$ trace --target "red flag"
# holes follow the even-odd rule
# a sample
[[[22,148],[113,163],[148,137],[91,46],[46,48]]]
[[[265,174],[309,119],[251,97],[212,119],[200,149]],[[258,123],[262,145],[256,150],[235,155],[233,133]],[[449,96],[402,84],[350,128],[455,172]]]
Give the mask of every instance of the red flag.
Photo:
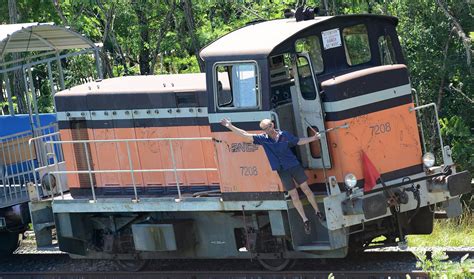
[[[370,191],[377,184],[377,180],[380,178],[380,174],[363,150],[362,153],[362,160],[364,179],[365,180],[364,187],[364,192]]]

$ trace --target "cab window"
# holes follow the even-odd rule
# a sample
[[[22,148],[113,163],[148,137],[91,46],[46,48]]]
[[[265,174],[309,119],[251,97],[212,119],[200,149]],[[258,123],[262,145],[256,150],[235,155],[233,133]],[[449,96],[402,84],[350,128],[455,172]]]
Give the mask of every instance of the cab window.
[[[315,88],[312,74],[308,59],[305,57],[301,56],[297,58],[297,67],[298,77],[300,85],[300,90],[303,98],[307,100],[314,100],[316,97],[316,90]]]
[[[351,66],[362,64],[371,61],[371,51],[370,51],[368,35],[366,26],[363,24],[359,24],[354,26],[343,28],[343,35],[344,45],[347,63]]]
[[[378,44],[381,62],[382,65],[388,65],[395,64],[397,63],[394,50],[390,36],[385,35],[387,36],[380,36],[378,40]]]
[[[253,62],[244,62],[242,63],[235,63],[217,64],[214,69],[216,96],[216,103],[218,107],[222,109],[255,108],[259,107],[259,78],[257,64]]]
[[[324,70],[323,60],[322,58],[320,41],[317,36],[312,36],[297,40],[295,44],[296,53],[300,53],[304,52],[309,54],[311,59],[313,70],[316,74],[322,73]]]

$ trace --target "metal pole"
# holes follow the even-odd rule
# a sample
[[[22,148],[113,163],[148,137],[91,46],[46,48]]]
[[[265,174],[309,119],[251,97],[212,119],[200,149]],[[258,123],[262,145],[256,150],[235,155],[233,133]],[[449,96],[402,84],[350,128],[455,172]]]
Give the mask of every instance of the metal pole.
[[[54,97],[56,93],[54,86],[54,81],[52,73],[51,63],[48,61],[47,65],[48,69],[48,76],[50,83],[51,91],[51,95],[53,100],[54,112],[56,112],[56,108],[55,99]]]
[[[5,167],[5,172],[7,172],[6,160],[4,144],[3,140],[0,141],[2,153],[3,159],[3,164]],[[5,181],[6,173],[3,172],[3,170],[2,171],[2,178],[4,194],[5,199],[5,201],[7,197],[6,190],[6,183]],[[3,165],[2,167],[1,165],[2,169],[3,169]]]
[[[10,85],[9,77],[8,76],[8,72],[4,72],[3,74],[5,82],[5,87],[7,95],[9,111],[10,116],[14,116],[15,112],[14,111],[14,107],[12,98],[10,90],[11,90]],[[0,60],[3,64],[3,56]],[[4,68],[3,66],[2,69]]]
[[[160,52],[160,74],[163,74],[163,54],[164,53]]]
[[[20,141],[20,137],[18,135],[17,139],[18,151],[20,160],[20,164],[18,165],[17,166],[17,171],[23,175],[19,176],[20,197],[24,196],[23,195],[22,191],[22,187],[21,178],[25,179],[24,180],[25,186],[28,179],[27,177],[27,173],[24,169],[23,165],[22,150]]]
[[[138,198],[136,186],[134,175],[134,171],[131,158],[129,145],[129,141],[127,139],[126,143],[128,159],[130,167],[132,181],[134,192],[135,197],[135,201],[138,201]]]
[[[439,120],[438,112],[436,104],[433,104],[435,113],[435,120],[437,125],[437,129],[440,141],[440,148],[442,153],[443,159],[443,164],[447,158],[446,152],[444,148],[444,144],[442,138],[441,131],[440,127]]]
[[[99,53],[99,49],[97,48],[94,49],[94,54],[96,62],[96,66],[98,75],[98,79],[103,79],[103,75],[102,71],[100,58]]]
[[[55,168],[56,172],[59,172],[58,161],[55,152],[54,148],[54,144],[51,143],[51,147],[53,151],[53,161],[55,165]],[[61,174],[58,174],[58,180],[57,178],[58,188],[59,188],[62,199],[64,200],[64,195],[62,187],[61,178]],[[95,194],[93,189],[93,194],[94,200],[95,198]],[[51,182],[50,185],[51,187]],[[93,188],[93,186],[91,187]],[[86,154],[87,156],[87,153]],[[52,191],[52,188],[51,189]]]
[[[13,174],[12,157],[9,146],[9,140],[6,141],[6,142],[8,154],[10,172],[10,174]],[[7,174],[8,186],[9,190],[10,200],[14,199],[13,198],[11,190],[11,184],[9,180],[10,178],[8,174],[8,168],[6,168],[7,170]]]
[[[421,111],[419,111],[418,114],[420,120],[420,124],[419,124],[421,132],[421,138],[423,146],[423,153],[426,153],[426,144],[424,134],[423,119]],[[419,105],[418,95],[416,90],[412,88],[412,92],[414,93],[416,104],[416,106],[420,106]]]
[[[90,163],[89,159],[89,155],[87,147],[87,143],[85,141],[84,143],[84,147],[86,155],[86,157],[88,168],[89,177],[91,186],[92,193],[93,197],[93,201],[96,202],[95,190],[94,189],[93,178],[92,176]]]
[[[33,117],[33,113],[32,111],[30,99],[28,91],[28,83],[24,70],[26,69],[22,68],[24,82],[25,88],[25,93],[27,101],[27,103],[30,119],[30,125],[32,130],[33,136],[33,137],[37,136],[35,134],[35,129]]]
[[[15,180],[18,176],[18,181],[20,181],[20,176],[18,172],[21,170],[18,167],[18,160],[16,152],[13,152],[13,155],[14,161],[16,165],[16,174],[14,174],[13,168],[13,164],[11,164],[12,168],[13,185],[13,189],[15,189],[15,199],[18,199],[18,195],[17,193]],[[10,150],[13,149],[14,149],[15,143],[15,142],[12,136],[11,143],[12,143],[10,147],[9,149],[8,147],[8,152],[11,153]],[[10,162],[12,162],[11,160]],[[18,137],[17,138],[18,140]]]
[[[181,194],[180,187],[179,183],[177,170],[176,163],[173,151],[173,147],[172,142],[173,141],[169,140],[168,141],[170,145],[170,149],[173,166],[175,177],[176,182],[177,186],[178,196],[179,200],[181,200]]]
[[[56,59],[58,68],[59,76],[60,86],[61,90],[63,90],[65,89],[64,76],[62,67],[60,59],[59,54],[60,53],[56,52]]]
[[[32,71],[30,67],[26,70],[28,71],[28,75],[30,86],[30,88],[32,95],[33,106],[35,114],[36,122],[36,126],[37,128],[41,127],[41,126],[38,109],[37,98],[36,93],[36,89],[35,89],[32,75]],[[42,133],[38,134],[41,135],[41,134]]]
[[[30,139],[28,144],[29,146],[30,155],[30,159],[31,167],[33,171],[34,179],[37,195],[38,201],[40,201],[41,200],[39,192],[39,187],[38,182],[36,178],[36,171],[33,156],[33,152],[31,146],[32,141],[34,145],[34,138],[33,138],[31,139]]]

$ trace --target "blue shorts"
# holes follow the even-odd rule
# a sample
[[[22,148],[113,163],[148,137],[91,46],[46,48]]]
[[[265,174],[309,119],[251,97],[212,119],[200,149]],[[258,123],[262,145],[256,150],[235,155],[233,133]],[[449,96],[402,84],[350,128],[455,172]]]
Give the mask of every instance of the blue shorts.
[[[286,170],[281,170],[276,172],[279,174],[279,175],[284,187],[287,192],[296,188],[295,182],[299,185],[305,182],[308,178],[304,171],[303,167],[300,164],[296,166]]]

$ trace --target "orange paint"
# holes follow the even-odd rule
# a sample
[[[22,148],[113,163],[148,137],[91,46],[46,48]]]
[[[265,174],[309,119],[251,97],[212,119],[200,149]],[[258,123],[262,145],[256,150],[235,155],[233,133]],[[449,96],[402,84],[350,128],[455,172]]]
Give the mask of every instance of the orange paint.
[[[223,132],[213,133],[213,137],[223,142],[216,143],[217,156],[218,158],[219,171],[221,179],[221,192],[274,192],[283,190],[281,181],[276,172],[272,171],[265,153],[262,146],[244,143],[241,137],[230,132]],[[261,131],[254,131],[254,133],[261,133]]]
[[[212,136],[222,142],[201,141],[173,141],[173,149],[177,168],[219,168],[219,172],[179,172],[178,178],[182,186],[220,185],[222,192],[270,192],[283,191],[281,182],[276,172],[272,171],[262,147],[246,143],[238,136],[230,132],[210,132],[210,126],[178,126],[174,127],[87,129],[89,139],[125,139],[203,137]],[[421,149],[415,113],[410,113],[409,109],[414,104],[409,104],[341,121],[326,122],[326,127],[331,128],[348,123],[350,128],[336,130],[327,134],[332,166],[327,172],[327,176],[335,176],[339,182],[343,182],[344,176],[351,171],[359,179],[363,179],[363,171],[360,157],[361,151],[365,152],[378,170],[382,174],[421,164]],[[173,165],[170,153],[170,143],[166,141],[147,141],[145,142],[130,142],[129,147],[134,169],[172,169]],[[103,170],[130,169],[125,143],[96,143],[90,145],[93,168]],[[167,187],[177,186],[174,172],[134,173],[136,185],[142,187],[158,186]],[[130,187],[132,183],[131,174],[99,174],[95,176],[98,187]],[[74,155],[74,149],[71,144],[65,144],[64,151],[68,170],[77,170],[77,160]],[[308,184],[325,182],[322,170],[307,170]],[[89,187],[89,184],[83,185],[77,175],[67,175],[70,187]],[[63,141],[73,139],[69,130],[60,130]]]
[[[363,172],[361,158],[361,151],[365,152],[381,174],[421,164],[421,149],[415,113],[410,113],[409,109],[414,104],[409,104],[341,121],[326,122],[326,127],[331,128],[348,123],[350,128],[335,130],[327,134],[332,168],[325,171],[327,176],[335,176],[338,182],[343,183],[345,175],[350,172],[356,175],[357,179],[363,179]],[[226,192],[251,192],[282,191],[281,182],[276,172],[272,171],[262,147],[258,146],[258,150],[254,152],[230,152],[228,146],[237,143],[242,143],[242,139],[230,132],[223,132],[212,135],[224,142],[217,145],[221,179],[221,191]],[[318,183],[324,183],[324,174],[322,170],[311,170],[306,170],[309,184]],[[258,169],[258,176],[246,176],[253,173],[242,173],[241,167],[254,166]],[[255,131],[256,134],[262,131]],[[378,130],[374,127],[378,125]],[[382,124],[385,128],[380,128]]]
[[[122,128],[100,129],[88,129],[89,139],[94,140],[170,138],[201,137],[210,137],[210,126],[178,126],[180,127]],[[171,155],[170,142],[151,140],[136,142],[130,141],[128,145],[134,170],[153,169],[173,169],[173,161]],[[175,158],[175,164],[177,169],[190,168],[216,168],[216,158],[213,143],[209,141],[172,141],[172,148]],[[130,165],[127,150],[127,144],[123,142],[95,142],[90,144],[91,167],[96,170],[130,170]],[[176,187],[176,180],[174,172],[134,172],[135,185],[140,187],[161,186]],[[178,172],[179,185],[192,186],[220,185],[217,171],[188,171],[186,172]],[[131,173],[102,173],[95,175],[97,187],[129,187],[133,185]],[[77,158],[72,144],[63,144],[64,151],[68,170],[77,170]],[[83,186],[78,175],[70,174],[68,178],[70,188],[89,187],[89,183]],[[61,134],[62,140],[72,140],[70,129],[62,129]]]

